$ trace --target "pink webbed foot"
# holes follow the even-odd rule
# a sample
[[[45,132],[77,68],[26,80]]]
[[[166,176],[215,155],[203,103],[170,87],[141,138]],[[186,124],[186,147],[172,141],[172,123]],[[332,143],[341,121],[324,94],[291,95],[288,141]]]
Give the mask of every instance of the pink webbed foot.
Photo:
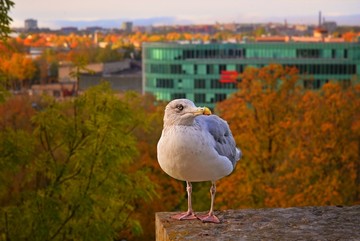
[[[220,223],[220,220],[213,214],[206,214],[208,215],[203,215],[198,217],[202,222],[213,223]]]
[[[192,212],[189,212],[188,210],[188,212],[176,214],[176,215],[171,216],[171,218],[179,220],[191,220],[198,219],[196,215]]]

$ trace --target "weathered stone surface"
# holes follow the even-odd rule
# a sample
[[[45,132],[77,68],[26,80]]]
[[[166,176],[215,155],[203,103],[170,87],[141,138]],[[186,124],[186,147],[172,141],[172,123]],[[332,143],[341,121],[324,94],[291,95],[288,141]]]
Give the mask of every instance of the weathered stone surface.
[[[156,241],[194,240],[267,240],[312,240],[317,241],[360,240],[360,206],[342,207],[328,206],[326,207],[305,207],[262,209],[253,209],[235,210],[219,211],[215,213],[221,221],[221,224],[203,223],[199,220],[183,221],[179,221],[169,218],[175,213],[165,212],[156,213]]]

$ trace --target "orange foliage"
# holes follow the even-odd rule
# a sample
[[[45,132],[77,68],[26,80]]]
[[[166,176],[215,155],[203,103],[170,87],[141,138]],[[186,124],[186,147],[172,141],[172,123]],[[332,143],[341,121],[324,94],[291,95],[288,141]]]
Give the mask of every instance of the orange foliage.
[[[32,129],[31,123],[29,121],[33,115],[34,115],[35,111],[32,107],[32,101],[28,96],[15,96],[9,99],[4,103],[0,105],[0,117],[1,115],[0,124],[0,130],[4,130],[4,128],[11,128],[17,130],[19,129],[31,131]]]
[[[358,34],[354,32],[347,32],[342,35],[342,36],[346,42],[351,42],[356,41],[356,39],[358,36]]]
[[[328,83],[318,92],[304,90],[297,85],[298,77],[295,70],[275,65],[270,65],[261,69],[249,68],[244,72],[238,92],[228,99],[217,106],[222,117],[228,121],[236,141],[242,150],[244,155],[237,167],[235,173],[221,181],[218,188],[219,192],[218,199],[223,208],[258,207],[280,207],[314,205],[350,205],[360,201],[360,165],[359,161],[360,145],[360,86],[351,87],[344,89],[338,84]]]
[[[15,88],[16,90],[15,86],[19,86],[24,87],[26,84],[26,80],[31,79],[34,75],[36,70],[34,62],[23,54],[19,53],[14,53],[10,56],[3,56],[0,62],[0,72],[2,72],[5,77],[6,80],[8,85],[12,85],[14,90]]]

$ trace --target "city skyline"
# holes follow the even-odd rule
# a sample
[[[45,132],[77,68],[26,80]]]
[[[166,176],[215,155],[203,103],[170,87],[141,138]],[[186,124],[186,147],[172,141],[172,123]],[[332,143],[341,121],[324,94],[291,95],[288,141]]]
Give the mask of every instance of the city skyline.
[[[299,1],[279,0],[272,1],[260,0],[246,1],[224,0],[220,1],[210,0],[201,0],[193,1],[185,0],[177,2],[161,0],[154,0],[150,2],[143,0],[133,0],[130,5],[127,1],[106,0],[100,1],[87,1],[86,4],[82,1],[74,1],[66,0],[50,2],[43,0],[15,0],[15,5],[10,14],[13,19],[12,27],[23,27],[25,19],[32,18],[38,20],[38,26],[43,27],[60,28],[67,24],[75,23],[79,21],[111,20],[112,19],[120,21],[135,21],[139,19],[154,19],[153,24],[163,25],[166,24],[212,24],[216,22],[242,22],[246,23],[265,22],[284,22],[304,24],[318,24],[318,12],[321,11],[324,18],[328,21],[336,21],[340,24],[351,25],[359,25],[358,19],[360,18],[360,1],[356,0],[303,0]],[[352,19],[346,16],[353,15]]]

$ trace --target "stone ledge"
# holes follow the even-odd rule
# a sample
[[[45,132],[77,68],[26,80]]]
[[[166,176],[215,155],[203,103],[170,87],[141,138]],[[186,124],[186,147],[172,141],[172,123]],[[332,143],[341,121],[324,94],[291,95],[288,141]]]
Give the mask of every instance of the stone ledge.
[[[262,209],[251,209],[218,211],[214,213],[221,219],[221,224],[203,223],[199,220],[183,221],[179,221],[169,218],[176,213],[170,212],[162,212],[156,213],[156,241],[163,241],[188,240],[256,240],[314,240],[318,241],[327,240],[347,240],[360,240],[360,206],[341,207],[329,206],[323,207],[300,207],[284,208]]]

